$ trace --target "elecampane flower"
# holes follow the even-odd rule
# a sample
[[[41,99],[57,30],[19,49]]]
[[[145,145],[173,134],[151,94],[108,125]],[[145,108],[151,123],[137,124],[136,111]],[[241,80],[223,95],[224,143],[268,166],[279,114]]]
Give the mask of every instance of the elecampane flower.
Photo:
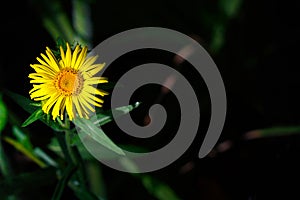
[[[32,64],[30,65],[36,72],[29,74],[30,82],[33,83],[33,88],[29,92],[31,99],[38,101],[42,101],[42,109],[46,114],[51,113],[54,121],[59,115],[62,121],[63,120],[65,109],[71,121],[73,119],[77,116],[81,118],[88,118],[90,112],[95,112],[94,106],[101,107],[103,103],[103,99],[99,98],[99,95],[102,96],[109,94],[107,92],[97,89],[95,85],[108,82],[107,78],[94,76],[104,67],[105,63],[99,64],[94,64],[98,56],[93,56],[87,57],[87,47],[82,48],[79,44],[75,48],[73,53],[68,42],[66,52],[60,46],[60,54],[61,58],[56,58],[50,48],[46,47],[46,54],[41,53],[41,58],[37,57],[39,64]]]

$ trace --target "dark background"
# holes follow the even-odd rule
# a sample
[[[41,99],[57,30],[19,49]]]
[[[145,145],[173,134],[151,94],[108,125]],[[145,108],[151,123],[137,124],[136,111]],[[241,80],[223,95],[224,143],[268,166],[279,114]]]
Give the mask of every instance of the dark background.
[[[201,108],[203,116],[198,137],[188,151],[178,160],[168,167],[149,174],[165,182],[184,200],[225,200],[236,199],[241,200],[264,199],[299,199],[299,165],[300,135],[294,134],[248,140],[244,139],[248,131],[276,126],[294,126],[299,124],[300,115],[299,102],[299,40],[299,1],[290,1],[268,0],[258,1],[244,0],[236,15],[230,18],[226,17],[219,8],[219,0],[191,1],[154,1],[92,1],[91,5],[93,28],[93,41],[94,45],[115,34],[133,28],[151,26],[170,28],[189,35],[197,36],[201,45],[209,52],[221,72],[226,88],[228,104],[227,118],[221,137],[212,154],[202,159],[197,158],[198,151],[209,120],[209,107]],[[41,17],[45,8],[36,1],[6,1],[6,5],[2,6],[1,19],[1,31],[0,88],[8,89],[26,96],[31,86],[27,77],[30,72],[29,64],[35,62],[35,57],[48,46],[54,46],[55,42],[42,24]],[[141,185],[139,181],[132,179],[131,175],[103,167],[108,199],[155,199]],[[172,65],[173,56],[166,52],[150,51],[140,51],[125,56],[116,61],[106,75],[112,80],[117,80],[127,69],[148,61],[156,61]],[[171,136],[179,115],[177,102],[172,94],[167,94],[160,102],[171,110],[169,120],[164,132],[169,134],[157,137],[164,140],[151,139],[144,144],[150,148],[158,148],[162,141],[167,141]],[[151,103],[156,101],[161,89],[157,86],[148,87],[144,86],[133,96],[133,100],[142,100],[147,103],[132,113],[137,123],[141,123]],[[208,97],[201,77],[196,76],[188,64],[183,64],[181,71],[191,82],[198,93],[198,97],[205,106]],[[52,133],[41,124],[37,124],[35,129],[31,129],[34,143],[41,145],[46,144]],[[224,24],[223,45],[217,50],[209,47],[213,40],[213,31],[216,24]],[[10,109],[19,115],[22,120],[26,119],[27,113],[8,99],[6,102]],[[129,142],[140,143],[126,138],[114,136],[116,140],[123,143]],[[118,130],[113,123],[105,127],[110,133]],[[70,15],[71,5],[67,0],[64,4],[65,11]],[[221,150],[222,144],[228,144],[227,149]],[[54,186],[50,184],[49,195]]]

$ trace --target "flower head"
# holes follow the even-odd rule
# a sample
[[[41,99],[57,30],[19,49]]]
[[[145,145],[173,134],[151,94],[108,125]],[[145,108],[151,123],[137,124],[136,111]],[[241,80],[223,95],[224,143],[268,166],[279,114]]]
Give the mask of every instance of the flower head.
[[[105,63],[99,64],[94,64],[98,56],[93,56],[87,57],[87,47],[83,48],[78,44],[73,51],[68,43],[66,44],[66,52],[61,45],[60,48],[60,58],[56,58],[56,57],[50,48],[46,47],[46,54],[41,53],[41,58],[37,57],[38,64],[32,64],[30,65],[36,72],[29,74],[30,83],[33,83],[33,88],[29,92],[31,99],[38,101],[42,101],[42,110],[47,114],[51,113],[54,121],[59,115],[62,121],[63,120],[65,109],[71,121],[73,119],[77,116],[81,118],[88,118],[90,112],[95,112],[94,106],[101,107],[103,103],[103,99],[99,98],[99,95],[102,96],[109,94],[107,92],[97,89],[94,85],[108,82],[106,78],[94,76],[104,67]]]

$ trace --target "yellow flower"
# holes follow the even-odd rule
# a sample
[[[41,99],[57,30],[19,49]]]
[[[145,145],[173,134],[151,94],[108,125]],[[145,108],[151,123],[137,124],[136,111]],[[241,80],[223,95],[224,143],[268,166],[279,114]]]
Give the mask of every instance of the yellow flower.
[[[95,95],[103,96],[108,94],[107,92],[97,89],[94,85],[108,82],[106,78],[94,76],[104,67],[105,63],[99,64],[94,64],[98,56],[87,57],[87,47],[81,48],[79,44],[75,48],[73,52],[72,51],[69,44],[67,43],[67,49],[65,53],[62,47],[60,47],[60,53],[61,59],[57,59],[49,48],[46,46],[46,55],[41,53],[41,58],[37,57],[39,64],[32,64],[30,65],[36,72],[29,74],[30,83],[33,83],[33,88],[29,92],[31,99],[38,101],[42,101],[42,109],[47,115],[50,111],[54,121],[59,115],[62,121],[63,120],[65,109],[71,121],[73,119],[77,116],[87,118],[89,117],[90,112],[95,112],[94,106],[101,107],[103,103],[103,99],[101,99]]]

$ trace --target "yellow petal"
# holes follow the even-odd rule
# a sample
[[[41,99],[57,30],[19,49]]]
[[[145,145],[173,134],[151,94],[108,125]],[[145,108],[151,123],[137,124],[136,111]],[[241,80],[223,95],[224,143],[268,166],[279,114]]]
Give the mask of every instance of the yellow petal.
[[[85,109],[86,113],[90,113],[86,110],[87,107],[90,111],[95,112],[95,109],[83,98],[85,97],[79,96],[78,95],[79,101],[82,105],[83,108]]]
[[[65,60],[65,54],[62,46],[60,46],[60,55],[62,60]]]
[[[37,62],[40,62],[41,65],[46,66],[50,68],[51,68],[50,65],[38,57],[35,58],[39,61]]]
[[[101,77],[92,77],[94,78],[89,78],[85,80],[84,85],[92,85],[97,84],[106,83],[108,82],[107,78]]]
[[[47,114],[48,114],[50,110],[53,105],[57,100],[57,98],[60,96],[58,95],[60,94],[56,93],[52,95],[42,107],[42,110]]]
[[[72,121],[73,117],[74,119],[73,107],[73,103],[71,97],[66,97],[66,109],[70,120]]]
[[[59,96],[53,108],[52,113],[53,120],[55,120],[58,115],[59,117],[59,113],[61,108],[61,103],[64,97],[63,96]]]
[[[64,60],[65,66],[66,67],[71,67],[71,49],[69,44],[68,43],[66,44],[67,46],[66,56]]]
[[[52,53],[50,49],[50,51],[46,50],[46,53],[51,63],[51,67],[55,69],[57,71],[61,70],[59,69],[58,62]]]
[[[65,102],[66,102],[66,98],[63,98],[62,102],[61,103],[60,116],[61,120],[63,120],[64,116],[64,112],[66,107]]]
[[[106,64],[94,64],[96,65],[91,65],[93,66],[85,70],[85,73],[89,75],[89,77],[92,77],[100,71],[102,70],[105,65]]]
[[[52,76],[55,76],[56,72],[51,69],[47,66],[38,64],[31,64],[30,66],[37,72],[39,73],[40,72],[46,73]]]
[[[50,66],[48,67],[54,70],[54,71],[58,71],[60,70],[54,67],[56,66],[52,66],[52,63],[50,59],[42,53],[40,54],[45,61],[46,61],[47,65],[48,66]]]
[[[71,66],[76,70],[78,70],[81,66],[85,59],[87,51],[87,47],[84,47],[80,53],[78,57],[74,66]]]
[[[93,94],[90,94],[86,92],[84,92],[84,95],[89,98],[93,100],[94,101],[98,101],[96,102],[102,103],[105,101],[101,99],[100,99]]]
[[[42,101],[47,99],[51,97],[51,95],[45,95],[45,96],[33,99],[36,101]]]
[[[77,59],[77,56],[80,50],[80,46],[78,45],[77,45],[72,55],[71,66],[74,66]]]
[[[72,99],[75,106],[76,110],[80,117],[81,118],[83,118],[82,111],[82,110],[79,104],[78,99],[75,95]]]
[[[90,56],[85,58],[85,60],[80,69],[81,70],[83,71],[90,66],[92,66],[95,62],[97,60],[98,56],[97,55],[95,56]]]
[[[103,96],[108,95],[109,93],[105,91],[98,89],[89,85],[88,85],[84,87],[84,91],[85,91],[91,94],[95,95],[97,94]]]

